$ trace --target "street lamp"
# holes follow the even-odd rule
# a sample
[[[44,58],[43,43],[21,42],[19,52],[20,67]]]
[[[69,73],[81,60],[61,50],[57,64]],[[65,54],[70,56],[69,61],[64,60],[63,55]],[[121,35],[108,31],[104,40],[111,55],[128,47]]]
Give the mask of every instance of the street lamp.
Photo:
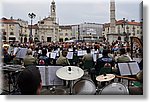
[[[33,40],[32,29],[32,23],[33,19],[37,16],[33,13],[29,13],[28,15],[31,20],[31,24],[29,37],[29,41],[31,44]]]
[[[80,25],[78,25],[78,42],[80,39]]]
[[[135,29],[134,24],[132,29],[133,33],[133,36],[135,36]]]
[[[128,34],[129,32],[126,33],[125,30],[125,26],[128,22],[129,21],[124,19],[126,18],[123,18],[123,22],[124,20],[123,24],[124,32],[123,33],[125,36],[124,41],[127,42],[129,41],[129,35]],[[128,30],[128,25],[127,28]]]

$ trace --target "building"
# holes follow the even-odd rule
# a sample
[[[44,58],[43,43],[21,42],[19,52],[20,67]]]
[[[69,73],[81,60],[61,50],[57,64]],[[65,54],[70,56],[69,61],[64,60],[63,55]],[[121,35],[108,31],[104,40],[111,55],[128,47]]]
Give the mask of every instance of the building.
[[[21,29],[21,33],[19,35],[19,42],[27,42],[28,40],[29,35],[28,22],[20,19],[15,20],[20,24]]]
[[[110,43],[117,40],[122,40],[120,41],[126,42],[130,41],[130,37],[133,36],[140,38],[142,38],[142,24],[141,22],[137,22],[134,20],[128,21],[128,20],[124,18],[122,20],[118,20],[118,22],[115,17],[115,0],[110,0],[110,23],[105,23],[103,27],[103,35]]]
[[[38,21],[37,25],[38,27],[38,31],[37,36],[39,41],[44,42],[54,42],[59,41],[59,26],[57,22],[56,24],[56,6],[54,1],[52,1],[50,7],[50,15],[42,20]]]
[[[90,23],[85,23],[87,22],[77,25],[72,26],[72,37],[75,37],[75,39],[84,41],[87,40],[98,40],[102,37],[103,25],[104,24]]]
[[[114,42],[112,41],[118,40],[118,37],[121,37],[121,41],[123,41],[123,42],[128,40],[129,41],[131,36],[132,36],[136,37],[141,38],[142,34],[141,35],[142,30],[141,28],[142,24],[139,22],[137,22],[133,20],[130,21],[126,20],[122,19],[124,20],[120,20],[116,21],[116,23],[115,30],[116,34],[112,34],[110,30],[110,23],[105,23],[104,25],[103,34],[107,39],[109,42]]]
[[[72,25],[61,25],[63,26],[59,26],[59,42],[61,42],[73,39],[72,34]]]
[[[18,41],[20,42],[22,38],[20,38],[26,35],[27,37],[28,33],[28,22],[26,21],[20,20],[22,19],[18,19],[16,20],[12,18],[14,17],[9,18],[11,19],[3,18],[0,20],[1,26],[1,32],[0,32],[2,36],[2,40],[3,42]]]

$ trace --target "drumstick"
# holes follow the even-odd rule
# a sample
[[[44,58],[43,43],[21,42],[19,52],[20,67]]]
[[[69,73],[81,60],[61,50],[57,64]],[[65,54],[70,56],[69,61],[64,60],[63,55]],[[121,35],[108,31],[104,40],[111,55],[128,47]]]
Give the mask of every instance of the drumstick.
[[[135,78],[128,77],[122,76],[115,75],[117,76],[114,77],[119,78],[121,78],[130,80],[135,81],[139,81]]]

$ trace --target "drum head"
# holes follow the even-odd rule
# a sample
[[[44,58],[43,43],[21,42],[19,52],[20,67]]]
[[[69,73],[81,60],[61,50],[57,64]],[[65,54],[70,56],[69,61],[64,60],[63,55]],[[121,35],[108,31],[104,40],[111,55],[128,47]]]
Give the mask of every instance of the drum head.
[[[73,94],[78,95],[94,95],[96,92],[96,87],[94,83],[90,80],[83,79],[78,81],[74,84],[73,89]]]
[[[99,93],[102,95],[128,95],[129,93],[128,88],[124,85],[120,83],[113,83],[111,84],[110,84],[103,88],[101,92]]]

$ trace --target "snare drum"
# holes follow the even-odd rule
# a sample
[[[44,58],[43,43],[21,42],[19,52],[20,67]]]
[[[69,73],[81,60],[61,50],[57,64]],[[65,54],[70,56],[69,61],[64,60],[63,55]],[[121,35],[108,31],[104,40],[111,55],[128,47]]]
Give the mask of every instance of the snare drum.
[[[73,85],[73,94],[76,95],[94,95],[96,92],[96,87],[93,81],[85,79],[82,79],[78,81]]]
[[[103,91],[100,91],[100,94],[103,95],[129,95],[129,91],[128,88],[124,85],[120,83],[112,83],[108,85],[101,90]]]

